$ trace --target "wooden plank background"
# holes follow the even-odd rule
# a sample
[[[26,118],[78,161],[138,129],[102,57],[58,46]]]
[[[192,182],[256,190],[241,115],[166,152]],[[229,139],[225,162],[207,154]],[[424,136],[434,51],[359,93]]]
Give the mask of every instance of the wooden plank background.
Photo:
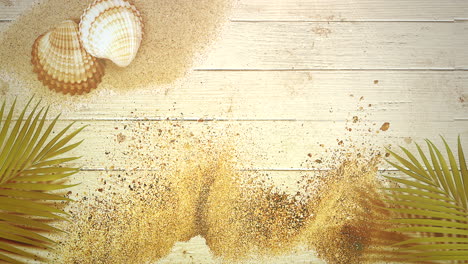
[[[241,20],[258,21],[322,21],[329,22],[334,21],[338,22],[355,21],[451,21],[457,18],[468,18],[468,8],[465,0],[450,0],[446,1],[426,0],[413,0],[409,1],[401,0],[396,0],[391,2],[380,0],[331,0],[327,1],[319,0],[280,0],[276,1],[260,0],[237,0],[232,17],[233,21]],[[18,16],[22,11],[30,6],[33,0],[1,0],[2,10],[0,15],[0,19],[5,20],[11,20]]]
[[[141,119],[147,122],[164,122],[168,119],[175,120],[196,131],[208,125],[215,127],[218,132],[229,129],[253,136],[238,143],[255,148],[248,158],[257,161],[238,169],[254,169],[268,171],[278,179],[293,178],[308,168],[303,165],[309,153],[318,158],[327,158],[319,145],[336,146],[336,139],[362,136],[362,131],[347,132],[345,128],[354,115],[362,119],[360,125],[374,128],[368,137],[375,137],[374,144],[408,145],[409,139],[420,142],[424,138],[431,138],[440,143],[439,134],[444,134],[452,145],[460,134],[465,145],[468,149],[468,0],[439,1],[430,0],[236,0],[229,21],[203,63],[195,66],[187,81],[172,89],[159,91],[137,90],[114,95],[104,104],[100,102],[83,102],[83,108],[64,113],[60,126],[71,120],[90,125],[81,136],[86,139],[86,147],[74,151],[78,155],[83,155],[84,171],[80,177],[86,183],[84,188],[91,192],[97,178],[107,171],[128,169],[116,160],[126,160],[115,137],[127,126],[131,126]],[[208,257],[202,240],[196,239],[188,243],[180,243],[163,263],[186,263],[180,252],[188,249],[199,263],[214,261]],[[32,0],[0,0],[0,32],[32,4]],[[310,255],[300,255],[270,260],[276,263],[310,263]],[[391,122],[390,131],[377,134],[378,129],[383,122]],[[0,96],[9,98],[8,94]]]

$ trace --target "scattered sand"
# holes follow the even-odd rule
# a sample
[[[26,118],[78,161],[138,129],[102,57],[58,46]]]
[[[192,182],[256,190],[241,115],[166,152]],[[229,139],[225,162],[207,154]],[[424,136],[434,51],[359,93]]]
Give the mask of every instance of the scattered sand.
[[[51,258],[60,263],[142,263],[153,262],[168,254],[175,242],[188,240],[199,235],[205,238],[214,255],[229,259],[245,258],[249,253],[261,252],[266,254],[287,252],[291,247],[287,245],[299,231],[303,219],[307,216],[305,204],[299,210],[295,207],[301,204],[299,196],[290,195],[274,188],[268,177],[257,172],[242,172],[237,170],[236,153],[228,136],[221,136],[207,126],[203,133],[196,136],[178,123],[167,122],[147,124],[142,122],[126,129],[131,132],[121,144],[128,144],[127,172],[111,172],[101,179],[101,182],[91,194],[71,194],[71,198],[79,198],[78,203],[73,204],[68,210],[72,216],[71,223],[60,223],[61,228],[71,234],[56,239],[61,242]],[[155,171],[139,170],[139,168],[159,168]],[[151,146],[147,141],[155,141]]]
[[[146,121],[124,122],[118,127],[111,127],[110,136],[115,143],[102,150],[110,164],[114,164],[119,170],[102,172],[97,179],[85,179],[79,189],[72,189],[69,197],[78,200],[66,209],[71,215],[71,221],[56,223],[68,234],[58,234],[54,238],[59,244],[49,256],[53,263],[154,263],[161,260],[171,263],[166,256],[176,248],[185,248],[179,252],[184,259],[189,260],[209,250],[210,254],[202,256],[216,262],[239,263],[266,263],[297,254],[300,261],[313,260],[313,250],[327,263],[370,263],[376,259],[393,260],[395,253],[384,246],[400,239],[399,235],[383,231],[389,226],[379,221],[389,217],[385,211],[376,210],[375,205],[382,205],[377,189],[381,184],[377,179],[376,165],[381,155],[378,149],[368,142],[365,150],[360,142],[345,137],[349,134],[367,136],[376,134],[359,124],[367,119],[365,115],[352,113],[346,128],[352,130],[336,140],[336,146],[323,146],[323,152],[304,154],[307,159],[302,166],[306,167],[312,164],[332,169],[315,172],[305,172],[281,183],[267,172],[237,170],[253,166],[245,158],[269,159],[267,152],[262,156],[252,156],[246,149],[255,149],[256,142],[247,140],[251,131],[245,128],[240,136],[238,126],[221,125],[217,122],[154,122]],[[195,239],[205,247],[193,253],[180,243]],[[354,116],[358,116],[358,122],[354,123]],[[373,129],[380,128],[374,124]]]
[[[294,241],[305,221],[310,216],[304,200],[302,194],[292,195],[276,189],[268,179],[254,174],[247,175],[227,170],[228,173],[219,174],[211,185],[203,216],[205,229],[200,233],[207,239],[207,244],[215,254],[231,260],[247,259],[253,255],[276,255],[288,253],[297,245]]]
[[[386,260],[393,260],[397,253],[387,246],[403,240],[403,235],[385,230],[392,227],[383,221],[391,217],[390,212],[378,208],[386,206],[382,200],[384,196],[378,191],[383,185],[376,179],[377,171],[376,162],[360,162],[356,160],[345,161],[339,168],[331,171],[316,184],[319,190],[318,195],[312,204],[315,216],[311,218],[303,231],[301,240],[317,251],[319,257],[330,263],[371,263]]]
[[[167,255],[176,242],[188,240],[196,236],[204,237],[213,254],[229,261],[247,260],[254,255],[272,255],[287,254],[300,245],[308,245],[310,249],[317,251],[319,257],[330,263],[371,263],[376,260],[391,260],[394,253],[384,246],[403,239],[400,235],[385,231],[390,226],[380,221],[389,217],[388,213],[375,207],[383,205],[377,189],[380,185],[375,179],[376,169],[368,163],[360,164],[353,160],[319,178],[308,178],[302,192],[292,195],[278,190],[257,175],[236,170],[229,151],[210,148],[210,152],[197,152],[197,161],[178,163],[178,169],[163,169],[155,173],[135,172],[117,176],[117,181],[104,186],[103,194],[82,199],[69,210],[72,215],[71,223],[62,223],[69,236],[61,239],[54,260],[61,263],[151,263]],[[122,191],[112,191],[119,186],[128,190]]]
[[[97,90],[126,91],[138,88],[147,88],[158,89],[159,85],[169,84],[182,77],[191,69],[194,61],[202,56],[204,51],[216,37],[218,31],[225,21],[230,0],[200,0],[195,2],[183,0],[135,0],[134,3],[141,13],[144,21],[144,38],[137,56],[130,66],[124,68],[120,68],[107,61],[103,81]],[[16,20],[12,24],[0,37],[0,73],[7,75],[10,79],[17,80],[15,93],[12,88],[10,92],[15,94],[35,94],[46,99],[52,103],[66,105],[77,101],[100,97],[100,93],[96,91],[78,98],[54,93],[42,85],[32,71],[31,58],[31,50],[34,40],[41,34],[52,28],[60,22],[67,19],[78,19],[91,0],[80,1],[76,0],[64,2],[60,0],[45,0],[37,3]]]
[[[388,122],[384,122],[386,123],[383,123],[380,129],[382,131],[387,131],[389,128],[390,127],[390,123]]]
[[[56,248],[55,255],[51,258],[53,263],[81,263],[85,264],[102,263],[119,263],[138,264],[156,260],[169,252],[175,242],[179,241],[189,233],[192,226],[184,223],[185,215],[181,215],[186,211],[183,204],[179,203],[174,191],[170,191],[172,186],[168,183],[161,180],[157,184],[148,182],[145,196],[130,192],[126,194],[121,192],[110,194],[106,192],[110,197],[106,198],[95,198],[90,201],[84,199],[71,208],[71,223],[62,223],[62,228],[69,234],[62,238]]]
[[[376,163],[351,155],[336,168],[319,174],[305,173],[297,183],[297,191],[283,191],[266,172],[250,171],[238,171],[239,166],[245,166],[239,155],[235,138],[229,131],[220,131],[208,125],[196,133],[178,122],[141,122],[132,122],[125,130],[117,130],[115,141],[126,153],[125,171],[104,172],[95,190],[87,194],[70,194],[71,198],[80,199],[67,210],[72,216],[71,223],[63,222],[59,225],[70,234],[56,239],[60,244],[50,258],[59,263],[153,263],[166,256],[177,242],[187,241],[195,237],[203,237],[215,257],[227,262],[246,262],[264,256],[277,256],[294,253],[299,247],[317,251],[319,257],[330,263],[370,263],[376,255],[392,256],[391,251],[379,245],[395,241],[395,235],[382,230],[389,227],[378,221],[387,217],[386,213],[375,209],[373,204],[382,205],[377,189],[381,185],[376,179]],[[124,134],[125,141],[118,142]]]
[[[224,154],[229,152],[223,149],[221,144],[212,143],[215,136],[207,129],[198,137],[179,124],[170,122],[157,123],[133,122],[125,132],[125,141],[118,142],[124,135],[120,131],[116,136],[116,143],[127,151],[125,166],[128,170],[103,173],[98,185],[81,186],[80,190],[86,190],[91,187],[96,189],[90,192],[69,193],[70,197],[79,200],[67,209],[71,216],[71,222],[58,223],[60,228],[67,231],[69,235],[56,236],[55,240],[61,242],[49,256],[55,263],[136,263],[153,263],[170,252],[174,244],[179,241],[186,241],[199,234],[199,218],[198,214],[202,184],[205,178],[209,178],[211,169],[216,173],[217,159],[227,160],[232,158]],[[148,168],[157,168],[154,172]]]
[[[9,87],[9,86],[7,82],[0,79],[0,95],[4,96],[8,93]]]

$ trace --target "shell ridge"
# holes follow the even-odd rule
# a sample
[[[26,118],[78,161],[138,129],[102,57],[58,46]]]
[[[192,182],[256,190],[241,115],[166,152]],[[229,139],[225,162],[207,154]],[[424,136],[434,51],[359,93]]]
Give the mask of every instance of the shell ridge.
[[[86,50],[95,57],[109,59],[122,68],[129,65],[136,55],[140,46],[143,34],[143,21],[141,15],[134,5],[128,1],[122,0],[96,0],[88,7],[82,17],[79,27],[80,34],[83,45]]]
[[[33,70],[38,76],[38,78],[44,85],[57,92],[76,94],[86,93],[95,88],[101,82],[104,72],[101,64],[87,53],[80,42],[79,29],[77,24],[69,19],[61,23],[55,28],[38,37],[33,44],[31,61],[33,65]]]

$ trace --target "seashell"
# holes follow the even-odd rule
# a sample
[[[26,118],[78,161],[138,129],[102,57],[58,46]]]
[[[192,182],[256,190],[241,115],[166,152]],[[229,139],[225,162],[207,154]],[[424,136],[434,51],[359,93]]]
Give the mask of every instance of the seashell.
[[[90,55],[82,46],[79,37],[78,24],[70,20],[66,20],[61,23],[55,28],[38,37],[33,44],[32,57],[33,70],[38,74],[38,79],[51,89],[65,94],[69,93],[73,95],[87,93],[92,89],[96,88],[101,81],[104,71],[103,65],[95,58]]]
[[[109,59],[119,66],[124,67],[129,65],[135,57],[141,43],[143,32],[143,23],[139,12],[134,5],[125,0],[95,0],[83,13],[79,26],[81,40],[84,47],[87,51],[95,57]]]

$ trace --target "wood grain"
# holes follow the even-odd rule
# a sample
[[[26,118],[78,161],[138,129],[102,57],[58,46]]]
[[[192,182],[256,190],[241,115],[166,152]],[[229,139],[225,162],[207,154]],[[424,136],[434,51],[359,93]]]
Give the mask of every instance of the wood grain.
[[[429,69],[442,70],[455,69],[455,50],[458,46],[454,38],[455,27],[453,23],[406,23],[402,22],[394,23],[389,22],[383,23],[358,22],[352,23],[312,23],[308,22],[300,23],[274,22],[256,23],[252,21],[242,23],[230,23],[222,34],[221,39],[209,54],[208,58],[205,63],[197,68],[202,69],[218,69],[259,70],[281,69],[285,70],[318,69],[338,70],[343,69],[370,69],[374,70],[391,69]]]
[[[90,123],[92,131],[86,133],[92,147],[86,151],[98,155],[107,152],[106,147],[115,147],[115,138],[108,135],[121,122],[129,124],[136,120],[162,121],[167,118],[188,121],[191,126],[199,120],[226,120],[219,123],[219,131],[233,123],[242,134],[262,135],[254,141],[267,148],[254,153],[254,160],[258,160],[257,155],[273,155],[266,162],[252,165],[252,167],[266,169],[301,168],[301,163],[310,151],[320,152],[317,142],[307,143],[302,137],[311,134],[307,138],[322,138],[327,135],[323,140],[329,146],[334,145],[344,134],[345,122],[355,115],[366,119],[364,125],[377,126],[384,122],[390,122],[400,128],[393,138],[386,138],[388,143],[401,143],[403,138],[415,136],[420,139],[425,137],[434,138],[443,130],[452,141],[458,133],[466,133],[467,110],[465,100],[467,88],[468,71],[382,70],[335,70],[329,69],[285,71],[281,70],[267,71],[219,71],[197,70],[179,87],[167,90],[138,90],[114,94],[103,103],[103,98],[90,96],[93,100],[81,101],[70,111],[65,111],[62,117],[67,120],[76,120],[82,123]],[[119,166],[105,157],[97,158],[91,155],[87,169],[99,169]],[[246,31],[268,39],[268,34],[261,34],[260,29],[266,29],[267,23],[233,23],[233,28],[247,26]],[[369,28],[378,25],[391,26],[395,23],[347,23],[343,27],[367,24]],[[297,31],[300,26],[288,23],[273,23],[278,28],[283,28],[283,33],[287,34],[287,24]],[[267,140],[287,142],[288,151],[282,150],[279,145]],[[274,154],[276,149],[281,153],[288,153],[289,160]],[[453,25],[448,23],[432,23],[435,27]],[[53,105],[57,111],[63,107],[66,102]],[[288,62],[280,56],[275,59],[277,63]],[[304,28],[316,23],[300,23]],[[17,93],[12,90],[7,96],[14,97]],[[358,41],[363,41],[354,35],[348,35]],[[254,63],[263,63],[262,59],[257,58]],[[126,157],[113,156],[114,161]],[[35,92],[26,90],[22,95]],[[291,63],[301,61],[290,58]],[[295,41],[290,41],[288,45],[293,45]],[[306,38],[307,34],[298,37]],[[456,41],[453,46],[459,47]]]
[[[168,117],[189,120],[207,119],[228,120],[298,120],[321,121],[344,121],[356,113],[366,113],[371,120],[383,121],[392,119],[416,121],[420,120],[445,122],[467,117],[467,104],[464,99],[468,94],[468,71],[347,71],[193,71],[185,81],[165,89],[159,88],[137,89],[128,91],[98,90],[82,99],[53,93],[44,96],[44,100],[49,100],[56,113],[62,112],[62,118],[70,120],[135,120],[139,119],[162,120]],[[11,101],[17,96],[27,98],[35,93],[37,97],[40,91],[27,87],[9,88],[6,97]],[[48,90],[40,85],[40,89]]]
[[[438,135],[443,135],[451,146],[455,146],[458,135],[462,136],[464,148],[468,148],[468,128],[465,121],[441,122],[420,121],[412,122],[400,118],[387,120],[390,124],[390,129],[385,132],[378,130],[384,122],[369,122],[361,121],[355,124],[351,122],[309,122],[275,121],[261,122],[255,121],[193,122],[181,121],[177,122],[157,121],[80,121],[75,126],[89,125],[77,139],[84,139],[84,144],[70,154],[83,157],[76,165],[88,170],[114,170],[157,169],[151,159],[164,154],[166,149],[160,146],[182,146],[187,139],[178,136],[187,132],[195,134],[193,139],[202,138],[200,146],[209,139],[220,144],[233,146],[239,157],[238,169],[281,170],[298,170],[314,168],[326,168],[341,155],[356,151],[364,153],[372,149],[383,151],[383,147],[400,145],[413,149],[412,141],[416,141],[422,144],[424,138],[429,138],[440,145],[441,141]],[[164,132],[176,123],[184,128],[173,128],[171,133]],[[70,122],[62,121],[57,126],[57,131]],[[157,136],[159,128],[163,131],[163,136]],[[138,160],[147,161],[144,165]],[[172,154],[176,155],[177,147]],[[346,129],[352,127],[352,132]],[[211,135],[207,139],[206,133]],[[321,163],[314,162],[321,159]],[[382,163],[383,168],[388,167]]]
[[[401,0],[392,1],[380,0],[278,0],[274,1],[264,0],[241,0],[234,12],[233,19],[240,20],[265,20],[314,21],[364,21],[368,20],[377,21],[431,21],[452,20],[457,17],[468,17],[468,2],[461,0],[450,0],[446,1],[428,0],[413,0],[409,1]]]
[[[391,70],[455,70],[467,70],[465,62],[467,51],[460,48],[466,40],[466,23],[423,23],[397,22],[373,23],[369,22],[339,23],[309,22],[300,23],[282,22],[267,22],[263,23],[245,22],[229,23],[214,46],[208,54],[204,63],[197,64],[195,68],[201,70],[339,70],[347,69]]]
[[[410,1],[400,0],[389,1],[383,0],[277,0],[273,1],[269,0],[239,0],[235,2],[232,17],[233,20],[278,20],[301,21],[403,21],[436,21],[453,20],[454,18],[467,17],[468,11],[468,3],[463,0],[449,0],[445,1],[427,0],[412,0]],[[0,20],[11,20],[32,4],[34,0],[2,0],[0,3]]]
[[[456,22],[455,27],[455,40],[456,48],[455,52],[456,56],[456,68],[459,69],[467,69],[468,67],[468,19],[464,20],[460,20]]]

